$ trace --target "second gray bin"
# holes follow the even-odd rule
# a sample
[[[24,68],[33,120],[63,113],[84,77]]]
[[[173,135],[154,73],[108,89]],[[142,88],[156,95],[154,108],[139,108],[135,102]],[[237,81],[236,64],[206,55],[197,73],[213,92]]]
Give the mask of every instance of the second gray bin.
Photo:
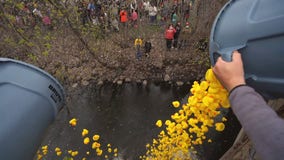
[[[55,79],[47,73],[38,68],[23,62],[4,58],[0,58],[0,160],[32,160],[42,140],[43,135],[47,128],[52,122],[58,112],[63,106],[65,100],[63,88],[56,79]]]

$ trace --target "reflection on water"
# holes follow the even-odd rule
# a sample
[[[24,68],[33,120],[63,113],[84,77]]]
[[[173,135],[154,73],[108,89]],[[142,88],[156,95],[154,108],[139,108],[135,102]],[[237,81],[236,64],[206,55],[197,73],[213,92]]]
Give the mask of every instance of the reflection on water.
[[[145,154],[145,145],[152,142],[152,139],[156,137],[161,130],[155,126],[155,122],[159,119],[164,120],[169,119],[171,115],[177,110],[171,106],[171,102],[175,100],[182,100],[189,93],[190,85],[186,85],[179,87],[150,83],[146,86],[129,83],[119,86],[111,84],[102,86],[99,88],[96,87],[85,89],[71,99],[72,105],[68,106],[72,112],[69,116],[66,111],[60,112],[54,124],[49,129],[42,144],[48,144],[50,148],[50,152],[47,159],[58,159],[53,152],[55,147],[60,147],[62,151],[65,151],[67,156],[67,150],[78,150],[79,154],[75,159],[81,159],[86,156],[85,151],[91,151],[90,157],[98,158],[94,156],[95,151],[92,152],[90,146],[84,145],[81,135],[82,128],[89,129],[90,135],[97,134],[101,135],[101,141],[103,146],[109,143],[114,147],[118,147],[120,159],[136,160],[141,155]],[[206,159],[211,160],[218,159],[224,152],[231,145],[236,134],[239,129],[239,125],[237,124],[235,119],[229,119],[230,123],[234,127],[228,127],[224,132],[212,135],[219,143],[208,144],[199,149],[202,154],[201,159]],[[74,128],[68,127],[68,121],[73,117],[79,118],[78,125]],[[107,150],[103,148],[104,152]]]

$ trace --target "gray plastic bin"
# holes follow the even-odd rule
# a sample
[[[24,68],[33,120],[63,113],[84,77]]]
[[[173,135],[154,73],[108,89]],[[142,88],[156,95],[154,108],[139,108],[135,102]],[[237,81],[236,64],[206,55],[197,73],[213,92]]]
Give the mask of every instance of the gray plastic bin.
[[[231,61],[232,51],[239,50],[242,54],[245,72],[246,82],[268,98],[284,97],[284,0],[231,0],[224,6],[217,16],[212,28],[210,38],[210,45],[209,49],[212,66],[216,64],[217,57],[222,56],[223,59],[227,61]]]
[[[41,139],[49,124],[51,124],[59,110],[63,107],[65,100],[63,87],[52,76],[40,69],[26,63],[10,59],[0,58],[0,160],[31,160],[35,155],[38,148],[41,143]]]

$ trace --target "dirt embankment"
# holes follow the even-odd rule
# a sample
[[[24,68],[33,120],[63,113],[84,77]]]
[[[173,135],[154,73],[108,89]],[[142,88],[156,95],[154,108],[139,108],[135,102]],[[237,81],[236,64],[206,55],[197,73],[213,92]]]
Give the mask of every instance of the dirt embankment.
[[[178,50],[173,49],[170,51],[166,51],[166,43],[163,37],[163,31],[156,33],[149,37],[153,47],[148,58],[143,55],[140,61],[136,59],[136,50],[134,46],[134,37],[129,36],[123,42],[121,39],[117,40],[117,37],[121,38],[121,33],[114,33],[99,42],[92,44],[95,51],[92,55],[88,50],[87,51],[80,42],[76,41],[72,35],[63,37],[62,35],[55,38],[52,43],[52,50],[47,56],[43,55],[38,56],[36,60],[28,58],[27,61],[41,67],[53,75],[66,86],[74,88],[81,85],[85,86],[91,84],[89,83],[101,84],[107,81],[120,84],[124,82],[128,82],[132,81],[142,83],[150,80],[157,81],[164,81],[170,83],[177,83],[178,85],[202,78],[205,72],[210,65],[207,51],[199,48],[200,44],[196,42],[193,42],[186,48]]]

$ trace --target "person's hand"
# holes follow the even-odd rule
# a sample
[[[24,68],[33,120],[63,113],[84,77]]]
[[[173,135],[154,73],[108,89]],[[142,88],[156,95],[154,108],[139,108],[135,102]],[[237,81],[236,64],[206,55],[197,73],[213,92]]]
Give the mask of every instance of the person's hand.
[[[238,51],[234,51],[232,56],[232,60],[231,62],[227,62],[225,61],[220,57],[218,58],[216,63],[214,67],[213,66],[213,71],[216,76],[222,84],[229,92],[235,87],[239,85],[245,84],[244,73],[243,65],[241,55]]]

